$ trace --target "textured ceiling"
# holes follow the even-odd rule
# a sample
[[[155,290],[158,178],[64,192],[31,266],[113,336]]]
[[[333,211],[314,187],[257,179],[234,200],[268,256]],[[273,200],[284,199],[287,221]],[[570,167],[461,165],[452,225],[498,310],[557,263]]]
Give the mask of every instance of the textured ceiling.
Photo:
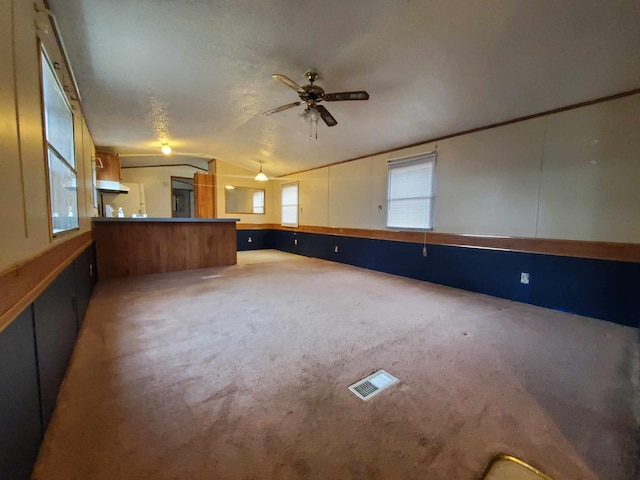
[[[640,2],[589,0],[454,0],[424,1],[352,0],[305,2],[294,0],[111,0],[48,0],[57,17],[83,99],[83,108],[96,144],[111,147],[122,154],[158,153],[161,137],[167,135],[176,153],[220,159],[257,169],[259,160],[264,160],[266,174],[277,175],[352,158],[640,87]],[[366,89],[372,98],[366,102],[325,103],[340,124],[330,129],[320,122],[317,140],[309,140],[309,126],[299,119],[303,106],[266,117],[260,113],[297,99],[296,93],[270,77],[279,72],[304,85],[304,72],[313,66],[323,75],[319,83],[327,92]]]

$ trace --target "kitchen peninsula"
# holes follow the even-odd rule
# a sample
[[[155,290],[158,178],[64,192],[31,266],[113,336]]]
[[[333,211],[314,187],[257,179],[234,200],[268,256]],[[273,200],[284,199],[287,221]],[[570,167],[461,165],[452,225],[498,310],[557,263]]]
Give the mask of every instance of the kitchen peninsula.
[[[115,218],[95,217],[93,221],[93,236],[96,247],[98,273],[101,279],[153,273],[160,273],[237,264],[236,223],[239,219],[203,218]]]

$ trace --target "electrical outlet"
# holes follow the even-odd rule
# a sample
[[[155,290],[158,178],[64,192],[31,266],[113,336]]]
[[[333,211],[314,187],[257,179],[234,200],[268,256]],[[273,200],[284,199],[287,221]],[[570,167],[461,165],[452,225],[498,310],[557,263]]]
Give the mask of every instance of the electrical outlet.
[[[427,248],[428,247],[424,246],[422,252],[423,257],[427,257]]]
[[[294,239],[294,245],[297,245],[298,244],[298,240],[296,239]]]
[[[334,252],[337,253],[338,253],[339,249],[338,246],[335,246],[334,248]]]
[[[248,237],[248,243],[252,243],[252,237]]]
[[[521,272],[520,282],[523,284],[529,284],[530,282],[530,274],[525,272]]]

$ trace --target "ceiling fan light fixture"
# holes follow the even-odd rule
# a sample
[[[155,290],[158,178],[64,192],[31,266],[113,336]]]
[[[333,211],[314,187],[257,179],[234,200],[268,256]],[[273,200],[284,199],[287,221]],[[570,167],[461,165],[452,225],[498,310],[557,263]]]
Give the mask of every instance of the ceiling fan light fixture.
[[[301,86],[286,76],[281,74],[274,74],[272,77],[287,86],[296,91],[299,97],[299,101],[287,104],[265,112],[263,114],[268,116],[301,105],[306,105],[305,111],[299,116],[303,121],[308,122],[310,131],[309,136],[317,139],[317,125],[319,117],[329,127],[333,127],[338,124],[337,120],[334,118],[324,105],[319,105],[319,103],[324,101],[328,102],[362,100],[369,100],[369,95],[365,90],[356,91],[325,93],[324,89],[313,83],[320,77],[319,73],[314,70],[308,70],[305,75],[310,84]]]
[[[263,162],[261,160],[260,163],[260,169],[259,173],[255,176],[254,180],[262,182],[268,181],[268,177],[264,174],[262,170],[262,166]]]

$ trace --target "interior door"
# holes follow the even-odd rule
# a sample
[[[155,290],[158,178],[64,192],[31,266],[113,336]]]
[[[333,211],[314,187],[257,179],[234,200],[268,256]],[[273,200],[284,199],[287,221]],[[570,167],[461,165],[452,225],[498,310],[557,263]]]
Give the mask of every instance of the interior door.
[[[173,189],[172,194],[172,217],[177,218],[191,218],[190,191],[181,189]]]
[[[195,212],[195,217],[200,218],[215,218],[215,176],[210,174],[200,173],[195,173],[194,178]]]

